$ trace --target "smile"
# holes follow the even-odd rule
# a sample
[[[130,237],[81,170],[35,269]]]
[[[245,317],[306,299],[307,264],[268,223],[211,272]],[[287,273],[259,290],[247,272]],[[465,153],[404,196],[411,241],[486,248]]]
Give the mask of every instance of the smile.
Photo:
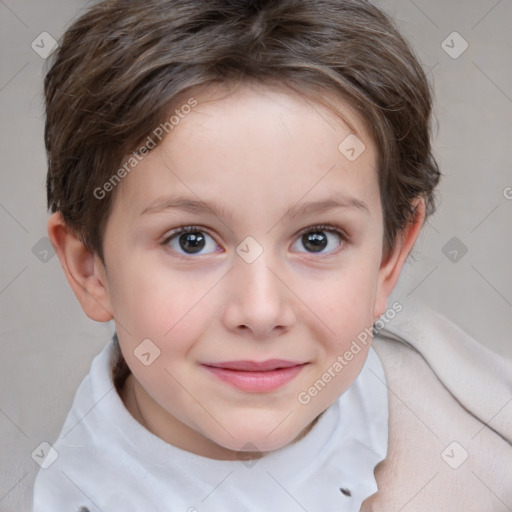
[[[241,390],[248,392],[260,393],[273,391],[285,385],[298,375],[304,366],[309,363],[304,363],[274,359],[262,362],[248,361],[233,361],[217,363],[210,363],[201,365],[204,367],[220,380],[229,384]]]

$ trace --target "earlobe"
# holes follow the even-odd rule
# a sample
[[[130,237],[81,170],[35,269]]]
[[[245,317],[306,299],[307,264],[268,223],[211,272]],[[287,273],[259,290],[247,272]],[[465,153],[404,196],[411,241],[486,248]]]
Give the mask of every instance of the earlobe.
[[[411,204],[415,210],[414,219],[399,233],[394,247],[390,254],[382,261],[380,267],[373,314],[374,321],[386,312],[387,304],[387,299],[395,287],[406,259],[414,245],[420,232],[425,220],[425,202],[422,197],[417,199]]]
[[[51,215],[48,224],[48,235],[58,257],[67,279],[75,295],[79,301],[85,313],[92,319],[99,322],[105,322],[113,319],[113,311],[111,306],[103,264],[99,260],[98,256],[91,252],[87,248],[73,230],[65,223],[61,214],[58,212]]]

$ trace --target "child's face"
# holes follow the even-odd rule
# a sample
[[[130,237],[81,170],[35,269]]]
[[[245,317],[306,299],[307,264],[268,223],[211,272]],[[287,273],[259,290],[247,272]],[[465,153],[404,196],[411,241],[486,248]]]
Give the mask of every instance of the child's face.
[[[391,285],[385,280],[388,269],[382,261],[383,221],[376,168],[377,153],[360,119],[345,109],[367,149],[352,162],[337,147],[351,133],[348,127],[321,106],[274,88],[242,86],[234,93],[209,102],[205,94],[194,95],[199,104],[183,118],[161,145],[145,157],[119,185],[104,239],[106,272],[104,278],[122,352],[133,374],[132,381],[142,414],[151,430],[173,444],[208,456],[232,450],[272,451],[291,442],[353,383],[364,364],[369,346],[359,342],[361,349],[349,362],[343,357],[359,334],[370,327],[384,311]],[[225,362],[283,360],[293,368],[265,373],[227,369]],[[161,354],[147,366],[135,355],[142,341],[149,338]],[[331,368],[331,378],[316,395],[308,390]],[[172,231],[184,226],[197,226],[195,235],[178,235],[169,240]],[[202,201],[213,204],[214,211],[201,208]],[[179,198],[183,208],[169,206]],[[343,207],[331,207],[334,201],[347,204]],[[330,202],[324,210],[320,202]]]

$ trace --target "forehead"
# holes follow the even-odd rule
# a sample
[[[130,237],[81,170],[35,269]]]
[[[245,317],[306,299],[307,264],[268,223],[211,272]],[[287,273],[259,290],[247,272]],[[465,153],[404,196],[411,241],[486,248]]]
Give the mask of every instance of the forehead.
[[[138,213],[172,200],[171,196],[206,202],[213,200],[221,203],[224,212],[247,211],[252,204],[254,212],[266,209],[277,215],[299,203],[325,199],[337,195],[367,204],[371,214],[380,205],[376,165],[376,150],[363,121],[348,105],[338,98],[330,98],[345,121],[308,95],[301,95],[283,87],[258,84],[245,84],[232,88],[219,86],[198,90],[183,96],[183,105],[196,104],[193,108],[180,108],[179,101],[168,117],[174,116],[173,128],[163,141],[144,158],[123,182],[119,200],[122,205]]]

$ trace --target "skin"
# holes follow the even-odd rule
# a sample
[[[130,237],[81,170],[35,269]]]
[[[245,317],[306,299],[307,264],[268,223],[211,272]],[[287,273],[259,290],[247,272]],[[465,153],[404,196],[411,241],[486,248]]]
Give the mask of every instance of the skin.
[[[150,152],[115,190],[114,205],[106,227],[104,242],[105,266],[95,254],[90,253],[56,213],[49,219],[48,232],[69,282],[88,317],[100,322],[114,318],[121,348],[131,372],[121,395],[130,413],[151,432],[175,446],[206,457],[229,460],[237,458],[240,450],[252,452],[253,456],[282,447],[301,438],[316,419],[351,385],[363,367],[370,344],[363,348],[306,406],[297,400],[349,347],[354,339],[387,310],[387,300],[425,219],[424,199],[417,199],[416,218],[401,234],[391,254],[383,255],[383,219],[376,168],[377,152],[361,118],[344,103],[336,99],[366,150],[352,163],[337,148],[352,130],[329,110],[281,87],[243,84],[232,90],[204,89],[193,95],[199,103],[157,148]],[[295,378],[275,391],[262,393],[242,391],[222,382],[200,363],[239,360],[263,361],[272,357],[307,363]],[[292,217],[285,214],[290,207],[348,195],[365,203],[367,208],[344,207]],[[168,241],[174,229],[200,225],[207,245],[198,253],[188,254],[179,243],[179,235]],[[178,196],[220,204],[227,212],[196,212],[160,207],[166,199]],[[250,264],[235,252],[238,245],[250,235],[264,251]],[[308,233],[320,233],[328,245],[315,253],[300,232],[318,224],[329,224],[333,230],[313,229]],[[145,338],[160,349],[160,355],[147,367],[133,353]]]

